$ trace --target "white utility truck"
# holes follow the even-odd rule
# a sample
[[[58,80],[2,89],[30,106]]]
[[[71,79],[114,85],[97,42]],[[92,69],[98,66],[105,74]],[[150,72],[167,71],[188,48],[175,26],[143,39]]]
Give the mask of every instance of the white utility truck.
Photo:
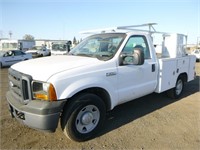
[[[113,109],[118,105],[127,102],[154,92],[158,93],[167,92],[170,97],[175,98],[179,98],[182,94],[185,82],[189,82],[195,78],[195,56],[186,54],[185,49],[185,36],[181,34],[172,34],[156,32],[153,27],[154,23],[137,26],[123,26],[104,30],[98,34],[96,29],[85,33],[95,33],[84,40],[70,51],[69,55],[47,57],[30,60],[13,65],[9,70],[9,90],[6,95],[10,110],[12,116],[24,124],[32,128],[45,131],[55,131],[60,119],[61,127],[65,135],[71,139],[77,141],[84,141],[95,137],[95,136],[102,126],[107,112]],[[162,34],[162,48],[159,55],[156,53],[152,38],[155,33]],[[134,28],[141,26],[150,26],[148,31]]]
[[[64,55],[68,54],[68,53],[70,50],[71,45],[71,41],[67,41],[63,42],[65,41],[61,41],[59,42],[53,42],[51,48],[52,46],[51,51],[51,55]]]

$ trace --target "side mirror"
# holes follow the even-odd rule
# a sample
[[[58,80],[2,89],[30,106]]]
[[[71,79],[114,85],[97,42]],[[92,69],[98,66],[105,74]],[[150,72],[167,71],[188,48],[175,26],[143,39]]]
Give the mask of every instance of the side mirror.
[[[140,49],[135,49],[134,52],[133,57],[134,57],[133,61],[135,62],[132,62],[136,65],[143,65],[144,63],[144,52]]]
[[[132,55],[128,54],[123,54],[119,57],[121,57],[120,60],[120,64],[125,65],[143,65],[144,63],[144,52],[140,49],[135,49],[133,54]]]

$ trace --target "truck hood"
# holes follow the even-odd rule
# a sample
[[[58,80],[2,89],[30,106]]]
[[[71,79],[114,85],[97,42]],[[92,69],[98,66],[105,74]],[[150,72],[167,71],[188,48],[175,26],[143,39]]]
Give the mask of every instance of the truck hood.
[[[52,76],[57,73],[67,70],[68,70],[93,64],[99,62],[99,60],[95,58],[84,57],[78,56],[70,56],[66,55],[64,56],[51,56],[42,58],[38,58],[29,60],[22,62],[16,64],[11,66],[13,69],[25,74],[30,75],[31,75],[34,80],[46,81]]]

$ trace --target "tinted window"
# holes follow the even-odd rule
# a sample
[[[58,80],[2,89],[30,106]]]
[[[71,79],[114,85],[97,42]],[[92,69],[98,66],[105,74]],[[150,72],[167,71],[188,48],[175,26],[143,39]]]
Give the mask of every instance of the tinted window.
[[[20,51],[14,51],[15,56],[24,55],[24,53]]]

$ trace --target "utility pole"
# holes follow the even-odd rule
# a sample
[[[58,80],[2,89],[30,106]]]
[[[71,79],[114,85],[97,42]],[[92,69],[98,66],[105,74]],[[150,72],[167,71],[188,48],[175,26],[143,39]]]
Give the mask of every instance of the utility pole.
[[[12,31],[9,31],[9,34],[11,40],[13,34]]]
[[[200,36],[198,37],[197,38],[197,50],[200,46]]]

